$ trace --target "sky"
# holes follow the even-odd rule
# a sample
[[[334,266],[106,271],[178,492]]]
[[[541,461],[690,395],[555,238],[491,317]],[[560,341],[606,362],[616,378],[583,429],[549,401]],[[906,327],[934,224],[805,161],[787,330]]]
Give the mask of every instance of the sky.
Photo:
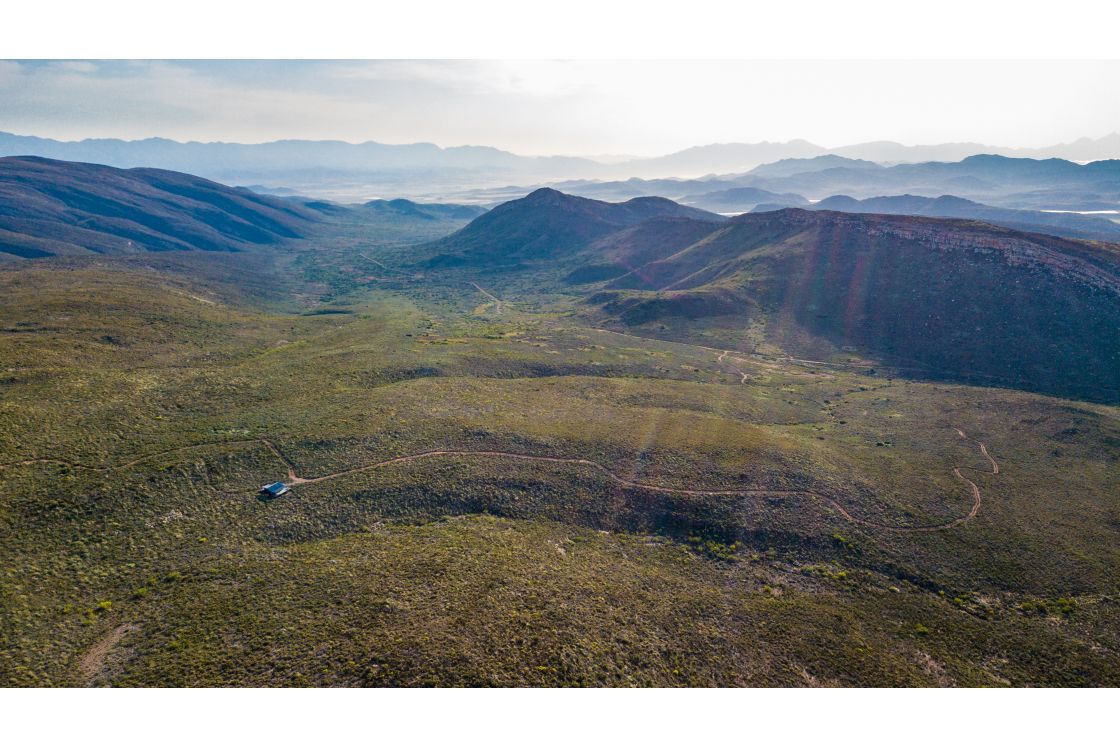
[[[0,61],[0,131],[68,140],[95,137],[140,138],[157,136],[181,140],[257,142],[288,138],[491,146],[526,155],[657,155],[708,143],[807,140],[826,147],[888,139],[907,144],[971,142],[1010,147],[1040,147],[1120,131],[1120,61],[965,62],[881,61],[659,61]]]

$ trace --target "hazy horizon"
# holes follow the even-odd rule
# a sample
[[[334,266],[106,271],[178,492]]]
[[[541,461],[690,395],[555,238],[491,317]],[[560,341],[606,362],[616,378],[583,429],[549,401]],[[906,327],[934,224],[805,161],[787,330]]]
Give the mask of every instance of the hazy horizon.
[[[634,160],[650,159],[696,149],[718,146],[743,145],[784,145],[800,143],[816,146],[827,152],[880,143],[898,145],[908,148],[933,148],[941,146],[984,146],[1003,151],[1032,151],[1070,145],[1080,142],[1093,142],[1120,135],[1120,126],[1115,130],[1096,137],[1085,135],[1058,142],[1046,143],[1039,146],[1015,146],[998,143],[973,141],[913,142],[883,139],[856,141],[829,146],[802,137],[792,137],[783,140],[704,142],[671,151],[646,154],[622,153],[523,153],[480,142],[441,144],[423,140],[394,142],[374,139],[358,140],[347,140],[335,138],[279,138],[255,141],[235,140],[188,140],[160,135],[131,138],[104,136],[81,138],[56,138],[29,131],[17,132],[0,128],[0,134],[51,140],[63,143],[80,143],[88,141],[118,141],[132,143],[148,140],[161,140],[179,144],[226,145],[264,145],[287,142],[330,143],[334,142],[349,145],[377,144],[401,147],[431,145],[444,150],[471,148],[490,148],[526,158],[542,157],[579,158],[595,161],[608,165]]]
[[[1041,148],[1111,135],[1120,121],[1120,62],[838,62],[357,61],[0,61],[0,94],[7,104],[0,114],[1,131],[67,141],[104,138],[135,140],[157,137],[184,142],[262,143],[283,139],[491,147],[521,155],[557,155],[593,158],[652,157],[710,144],[806,141],[829,149],[885,140],[909,146],[966,143],[1009,149]],[[1039,117],[1040,104],[1061,116]]]

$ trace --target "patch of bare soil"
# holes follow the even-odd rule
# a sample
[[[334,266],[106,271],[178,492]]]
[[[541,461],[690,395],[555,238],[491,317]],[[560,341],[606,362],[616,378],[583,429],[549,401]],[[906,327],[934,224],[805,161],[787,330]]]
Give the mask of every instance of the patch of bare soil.
[[[86,653],[79,662],[79,669],[87,682],[93,679],[101,672],[106,657],[128,633],[137,630],[137,626],[128,623],[117,626],[94,644]]]

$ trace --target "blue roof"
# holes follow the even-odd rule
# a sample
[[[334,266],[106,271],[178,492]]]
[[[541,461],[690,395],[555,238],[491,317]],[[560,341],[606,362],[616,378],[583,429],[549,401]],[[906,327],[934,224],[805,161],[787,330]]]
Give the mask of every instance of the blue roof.
[[[282,482],[275,482],[275,483],[265,486],[263,490],[267,490],[270,492],[275,492],[281,490],[287,486]]]

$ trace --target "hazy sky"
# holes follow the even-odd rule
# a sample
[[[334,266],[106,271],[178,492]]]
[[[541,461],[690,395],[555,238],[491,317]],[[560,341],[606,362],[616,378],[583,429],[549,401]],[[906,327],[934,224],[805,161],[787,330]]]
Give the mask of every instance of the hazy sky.
[[[490,145],[524,154],[655,155],[705,143],[805,139],[829,147],[886,138],[908,144],[971,141],[994,145],[1036,147],[1120,131],[1120,62],[669,62],[509,61],[143,62],[0,62],[0,130],[63,139],[164,136],[176,139],[251,142],[290,138]]]

